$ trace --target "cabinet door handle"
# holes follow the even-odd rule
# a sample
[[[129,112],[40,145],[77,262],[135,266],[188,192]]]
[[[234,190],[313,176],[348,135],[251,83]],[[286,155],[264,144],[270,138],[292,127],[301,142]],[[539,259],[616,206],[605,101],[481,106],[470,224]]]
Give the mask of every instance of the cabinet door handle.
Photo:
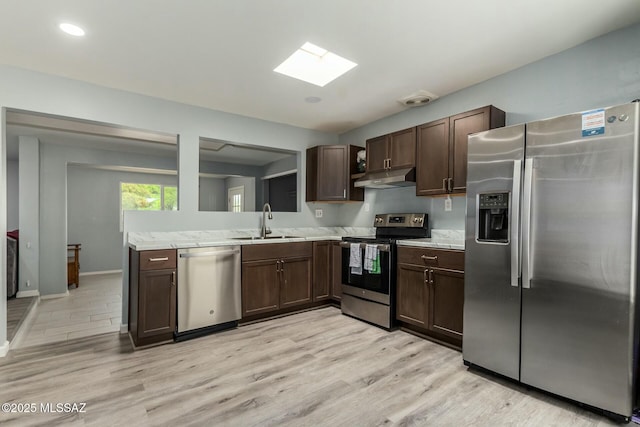
[[[453,178],[449,178],[448,181],[449,192],[452,192],[453,190]]]
[[[343,198],[346,199],[346,189],[347,188],[343,189]]]
[[[429,269],[425,269],[423,272],[423,277],[425,285],[428,285],[429,283],[429,279],[427,277],[428,272],[430,271]]]
[[[175,286],[176,282],[176,272],[174,271],[172,272],[171,281],[171,285],[174,286]]]
[[[280,261],[276,261],[276,272],[279,273],[280,271]]]
[[[284,260],[280,260],[281,266],[281,272],[284,272],[284,267],[285,263]]]
[[[449,179],[445,178],[443,180],[442,187],[443,191],[447,191],[447,180]]]
[[[149,258],[149,262],[154,262],[167,261],[170,259],[167,257],[160,257],[158,258]]]
[[[433,284],[433,270],[429,270],[429,283],[432,284]]]
[[[436,261],[438,260],[438,256],[431,256],[423,255],[422,254],[421,259],[425,261],[427,260],[431,260]]]
[[[388,169],[391,169],[391,158],[387,159],[388,163]]]

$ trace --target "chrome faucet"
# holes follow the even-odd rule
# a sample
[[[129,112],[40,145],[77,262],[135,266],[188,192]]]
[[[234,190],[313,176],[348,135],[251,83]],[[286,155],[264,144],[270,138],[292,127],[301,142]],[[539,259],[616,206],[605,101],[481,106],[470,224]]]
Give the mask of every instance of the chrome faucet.
[[[263,207],[262,214],[262,224],[260,238],[265,239],[267,234],[271,234],[272,231],[266,226],[266,212],[268,209],[268,219],[273,219],[273,217],[271,207],[269,203],[265,203]]]

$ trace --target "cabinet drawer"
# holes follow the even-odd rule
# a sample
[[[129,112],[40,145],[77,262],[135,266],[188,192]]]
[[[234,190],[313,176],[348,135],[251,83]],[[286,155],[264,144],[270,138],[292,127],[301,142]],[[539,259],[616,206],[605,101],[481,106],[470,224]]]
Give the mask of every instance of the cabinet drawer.
[[[295,243],[284,243],[262,244],[244,245],[242,248],[242,261],[251,261],[271,259],[276,259],[302,257],[312,257],[312,242],[297,242]]]
[[[143,251],[139,252],[140,262],[139,270],[151,270],[172,269],[176,268],[176,249],[170,249],[168,250],[159,250]]]
[[[463,271],[464,269],[464,251],[456,250],[437,249],[429,248],[420,248],[398,247],[398,262],[406,264],[422,265],[430,267],[435,267]]]

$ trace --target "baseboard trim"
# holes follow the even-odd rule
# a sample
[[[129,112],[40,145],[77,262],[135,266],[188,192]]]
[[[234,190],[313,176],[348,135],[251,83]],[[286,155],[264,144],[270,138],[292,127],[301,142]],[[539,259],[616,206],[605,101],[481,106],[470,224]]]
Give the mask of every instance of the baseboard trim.
[[[6,340],[2,346],[0,346],[0,358],[4,357],[8,354],[9,350],[9,342],[7,341]]]
[[[85,272],[79,273],[80,278],[81,277],[86,276],[100,275],[105,274],[109,274],[122,273],[122,269],[118,269],[120,270],[107,270],[103,271]]]
[[[40,295],[39,290],[28,290],[24,291],[18,291],[16,295],[16,298],[35,297],[39,297]]]
[[[68,290],[64,293],[56,294],[42,295],[41,294],[40,299],[44,299],[44,300],[48,299],[52,299],[61,298],[65,297],[69,295],[69,291]]]
[[[40,299],[38,299],[31,307],[24,320],[20,326],[17,332],[13,338],[10,343],[10,349],[20,348],[25,338],[26,338],[27,332],[30,328],[36,316],[37,306],[39,305]]]
[[[128,333],[128,324],[121,324],[120,327],[120,334],[124,334]]]

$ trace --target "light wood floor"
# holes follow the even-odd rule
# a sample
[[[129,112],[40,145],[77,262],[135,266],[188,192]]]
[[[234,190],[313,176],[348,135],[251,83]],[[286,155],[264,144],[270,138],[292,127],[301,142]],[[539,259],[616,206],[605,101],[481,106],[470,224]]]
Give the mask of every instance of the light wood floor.
[[[382,425],[477,426],[596,426],[612,425],[608,420],[564,401],[467,370],[463,364],[460,353],[400,331],[388,332],[342,315],[337,308],[323,308],[183,342],[133,352],[127,337],[115,333],[14,350],[0,363],[0,402],[44,403],[86,402],[86,414],[0,414],[0,422],[12,425],[131,425],[286,426],[377,426]]]
[[[121,322],[122,304],[122,273],[108,273],[96,275],[82,276],[79,288],[70,287],[68,296],[60,298],[48,299],[42,299],[36,308],[35,317],[19,341],[13,345],[13,349],[68,340],[111,332],[119,331]]]
[[[7,300],[7,340],[11,341],[14,337],[31,309],[33,305],[37,303],[37,297],[27,297],[25,298],[14,298]]]

